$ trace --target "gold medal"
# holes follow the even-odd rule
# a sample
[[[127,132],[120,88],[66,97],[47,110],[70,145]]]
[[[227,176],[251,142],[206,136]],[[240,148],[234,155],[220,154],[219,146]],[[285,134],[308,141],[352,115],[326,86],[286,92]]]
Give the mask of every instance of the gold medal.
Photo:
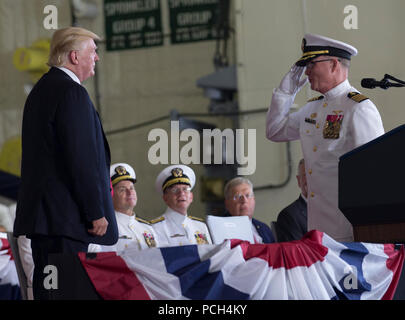
[[[334,112],[337,114],[333,115],[327,115],[327,116],[323,130],[323,137],[326,139],[338,139],[343,119],[343,115],[338,115],[337,113],[339,112]]]
[[[205,234],[201,233],[198,231],[196,231],[194,235],[197,243],[198,245],[203,244],[208,244],[208,242],[207,238]]]
[[[156,247],[156,242],[152,234],[148,233],[145,231],[143,234],[145,241],[149,248]]]

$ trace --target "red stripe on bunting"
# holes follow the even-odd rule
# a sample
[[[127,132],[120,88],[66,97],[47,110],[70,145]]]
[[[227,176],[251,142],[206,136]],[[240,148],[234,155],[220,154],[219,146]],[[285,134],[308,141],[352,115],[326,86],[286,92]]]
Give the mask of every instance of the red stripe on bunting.
[[[14,259],[11,248],[10,244],[8,240],[9,239],[0,238],[1,242],[1,245],[0,250],[3,251],[7,250],[7,254],[10,256],[10,260],[14,260]]]
[[[97,291],[103,299],[110,300],[118,299],[121,300],[150,300],[149,296],[142,284],[133,272],[129,269],[124,260],[113,252],[105,252],[103,253],[97,253],[95,259],[90,259],[86,258],[86,253],[79,253],[79,258],[81,262]]]
[[[245,259],[246,260],[253,258],[259,258],[268,262],[268,265],[274,269],[280,268],[291,269],[295,267],[303,266],[308,267],[319,261],[323,261],[328,252],[328,248],[322,245],[322,239],[323,233],[316,230],[309,232],[300,240],[296,241],[267,244],[250,244],[249,242],[238,240],[231,240],[231,248],[240,245]]]
[[[402,244],[400,250],[395,250],[395,246],[392,244],[384,244],[384,251],[388,257],[386,264],[387,268],[393,272],[393,278],[388,289],[382,298],[382,300],[392,300],[394,296],[397,286],[399,279],[401,275],[404,259],[404,247]]]

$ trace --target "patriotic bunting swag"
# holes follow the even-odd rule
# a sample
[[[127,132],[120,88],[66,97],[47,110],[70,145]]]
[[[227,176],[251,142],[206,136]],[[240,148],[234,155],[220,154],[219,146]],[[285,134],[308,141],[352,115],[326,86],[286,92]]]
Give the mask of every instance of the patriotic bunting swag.
[[[88,256],[79,253],[80,259],[98,293],[105,299],[209,299],[213,300],[222,299],[230,300],[261,299],[392,299],[401,273],[404,256],[403,246],[396,250],[394,244],[340,243],[321,232],[311,231],[302,239],[298,241],[268,244],[251,244],[237,240],[229,240],[220,245],[196,245],[161,248],[153,248],[141,251],[127,249],[119,255],[111,252]]]

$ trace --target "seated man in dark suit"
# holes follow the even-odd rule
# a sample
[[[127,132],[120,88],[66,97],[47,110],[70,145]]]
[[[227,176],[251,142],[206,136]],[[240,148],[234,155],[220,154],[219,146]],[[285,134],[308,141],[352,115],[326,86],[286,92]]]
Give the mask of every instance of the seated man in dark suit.
[[[298,173],[297,177],[298,185],[301,190],[301,193],[298,199],[281,211],[278,216],[276,224],[277,236],[278,243],[279,242],[298,240],[301,239],[303,235],[307,232],[307,186],[304,159],[301,159],[298,166]]]
[[[225,201],[225,206],[230,216],[248,216],[252,223],[252,229],[254,238],[256,243],[273,243],[275,240],[271,230],[266,224],[253,218],[255,207],[255,200],[252,183],[247,179],[242,177],[238,177],[231,180],[226,184],[224,189]]]

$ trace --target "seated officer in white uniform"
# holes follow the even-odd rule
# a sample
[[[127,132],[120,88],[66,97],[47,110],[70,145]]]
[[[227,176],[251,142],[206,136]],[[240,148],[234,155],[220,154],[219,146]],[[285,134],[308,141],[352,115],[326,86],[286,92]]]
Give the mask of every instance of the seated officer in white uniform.
[[[153,230],[149,222],[136,216],[133,210],[137,203],[137,194],[135,188],[136,176],[133,168],[129,165],[125,163],[117,163],[110,166],[110,175],[113,188],[113,203],[115,211],[119,234],[118,242],[112,246],[94,246],[93,243],[88,251],[115,251],[119,252],[127,248],[136,249],[140,250],[157,246],[157,239]]]
[[[158,237],[160,247],[169,246],[177,246],[195,244],[211,244],[212,242],[207,226],[203,220],[195,217],[189,216],[187,213],[189,207],[193,200],[193,194],[190,190],[194,187],[195,181],[195,175],[192,169],[184,165],[174,165],[166,168],[158,175],[155,185],[157,191],[162,197],[167,206],[165,213],[161,216],[151,221],[151,223]]]

